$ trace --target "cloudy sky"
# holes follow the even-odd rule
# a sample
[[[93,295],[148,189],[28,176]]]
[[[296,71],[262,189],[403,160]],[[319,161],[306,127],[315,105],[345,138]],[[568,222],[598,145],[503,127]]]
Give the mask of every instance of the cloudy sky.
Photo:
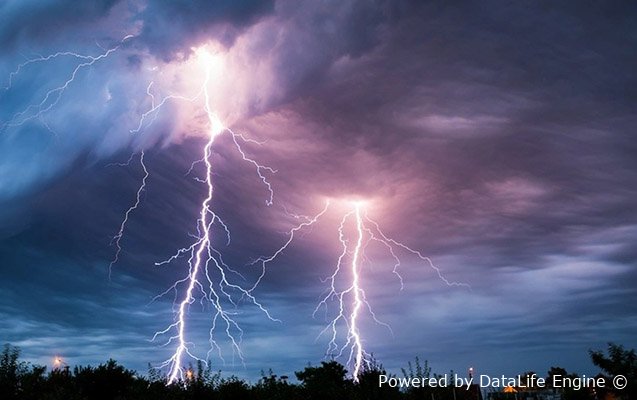
[[[352,201],[364,201],[364,211],[388,236],[431,258],[446,280],[468,286],[448,286],[428,263],[397,247],[404,286],[393,272],[396,261],[386,246],[365,236],[365,255],[359,263],[360,284],[376,317],[394,330],[375,323],[365,308],[357,321],[364,348],[395,373],[418,355],[440,372],[475,367],[480,373],[513,374],[558,365],[582,373],[595,372],[586,353],[611,341],[637,347],[637,192],[636,89],[637,7],[600,3],[476,2],[459,5],[401,1],[192,1],[183,6],[171,1],[6,1],[0,3],[0,320],[0,340],[20,346],[29,361],[50,365],[53,355],[62,355],[69,364],[97,364],[111,357],[140,372],[171,357],[177,345],[152,335],[174,323],[173,302],[184,298],[187,283],[171,286],[188,275],[188,256],[155,266],[197,240],[200,207],[207,194],[205,164],[200,162],[211,133],[205,103],[231,131],[243,135],[245,156],[277,171],[260,170],[274,191],[273,203],[253,164],[242,159],[228,130],[214,139],[210,158],[214,193],[210,208],[224,220],[233,237],[229,245],[219,223],[211,227],[211,242],[237,274],[227,274],[232,283],[250,289],[262,270],[249,262],[272,254],[289,239],[289,230],[330,205],[315,225],[298,230],[287,249],[266,266],[266,274],[252,293],[278,323],[236,291],[222,305],[243,330],[243,368],[222,328],[213,332],[226,364],[213,353],[213,368],[255,379],[263,368],[287,375],[325,357],[330,336],[318,336],[339,309],[334,301],[312,314],[326,292],[340,253],[339,222],[354,209]],[[186,315],[189,346],[194,355],[205,358],[214,310],[197,291]],[[336,285],[339,291],[349,286],[356,231],[351,213],[341,232],[349,245]],[[142,151],[149,175],[137,209],[129,213],[118,261],[108,270],[117,250],[113,241],[145,175],[139,160]],[[344,326],[340,320],[337,342],[345,345]]]

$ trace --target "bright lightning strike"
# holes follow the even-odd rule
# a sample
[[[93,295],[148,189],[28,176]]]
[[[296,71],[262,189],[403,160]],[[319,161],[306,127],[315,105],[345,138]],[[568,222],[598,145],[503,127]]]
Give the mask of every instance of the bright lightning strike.
[[[398,270],[401,265],[401,260],[398,254],[400,250],[415,256],[421,261],[426,263],[447,286],[456,286],[469,287],[468,284],[451,281],[445,277],[437,266],[420,252],[387,236],[380,228],[379,224],[369,217],[365,208],[366,203],[361,201],[347,203],[352,207],[341,219],[337,231],[342,250],[338,258],[333,273],[325,280],[330,284],[327,293],[320,301],[314,311],[313,317],[324,307],[326,316],[331,303],[336,302],[338,311],[326,327],[319,333],[318,337],[331,332],[326,355],[339,358],[347,355],[347,365],[351,368],[353,380],[358,381],[358,377],[370,360],[369,353],[365,351],[364,338],[360,322],[366,311],[373,321],[385,327],[393,334],[390,326],[378,319],[367,299],[362,279],[364,261],[366,260],[365,251],[371,242],[377,242],[386,248],[394,263],[392,271],[398,278],[402,289],[403,280]],[[269,257],[261,257],[253,263],[262,265],[262,274],[259,280],[263,277],[266,265],[288,248],[297,233],[302,229],[316,224],[323,215],[327,213],[331,202],[327,201],[324,208],[313,217],[307,217],[288,214],[304,221],[291,229],[288,233],[288,240]],[[344,328],[346,332],[343,345],[339,345],[339,332]]]
[[[197,161],[205,165],[205,178],[198,180],[206,185],[206,196],[201,205],[197,225],[197,234],[194,242],[189,247],[179,249],[175,255],[158,265],[169,263],[188,253],[188,275],[177,282],[158,297],[162,296],[172,290],[178,295],[180,286],[186,285],[181,300],[175,303],[175,321],[165,329],[154,334],[153,340],[161,336],[167,336],[166,345],[176,341],[176,348],[172,356],[159,366],[168,370],[168,384],[187,380],[187,370],[184,364],[186,358],[205,361],[194,354],[193,348],[194,344],[187,339],[188,311],[199,294],[202,304],[207,301],[214,311],[209,336],[210,349],[206,357],[208,359],[211,351],[216,351],[218,356],[225,362],[220,346],[214,336],[218,328],[223,330],[231,345],[234,354],[244,363],[243,353],[240,346],[244,332],[233,318],[237,305],[234,295],[242,299],[247,299],[256,306],[272,321],[280,321],[274,318],[253,295],[252,291],[256,285],[247,290],[231,282],[228,277],[228,272],[239,275],[224,262],[219,251],[213,247],[212,240],[214,223],[219,224],[230,241],[230,233],[227,226],[212,209],[213,191],[213,166],[211,160],[212,148],[216,138],[225,132],[230,133],[234,144],[243,160],[254,166],[260,179],[268,189],[269,197],[266,201],[268,205],[272,204],[274,193],[263,172],[277,172],[271,168],[260,164],[246,155],[240,143],[253,142],[225,127],[221,121],[211,108],[209,88],[212,68],[218,67],[218,60],[204,49],[199,49],[195,52],[206,67],[206,73],[202,88],[205,102],[204,109],[208,120],[209,134],[202,159]],[[225,302],[232,304],[230,308],[226,307]]]
[[[369,354],[365,351],[360,322],[363,310],[367,310],[373,321],[388,328],[391,333],[391,327],[377,318],[368,300],[361,281],[364,252],[367,247],[372,241],[380,243],[388,250],[389,254],[395,262],[392,271],[398,277],[402,290],[403,286],[403,280],[398,270],[401,265],[401,261],[397,253],[398,248],[402,250],[416,256],[434,270],[439,278],[448,286],[469,286],[463,283],[449,281],[428,257],[402,243],[388,237],[381,230],[378,223],[371,219],[367,214],[364,202],[353,202],[351,211],[347,212],[341,220],[338,230],[338,237],[342,247],[334,272],[327,280],[329,284],[328,292],[321,300],[314,311],[314,317],[323,306],[326,312],[331,301],[336,301],[338,313],[318,336],[331,332],[327,353],[331,356],[341,357],[348,353],[347,365],[351,367],[353,380],[358,381],[358,377],[369,360]],[[343,345],[339,345],[339,327],[344,325],[346,333]],[[354,225],[354,234],[349,236],[346,231],[347,224]],[[339,289],[343,281],[348,282],[344,289]],[[348,267],[344,266],[349,258]]]
[[[359,282],[359,266],[361,255],[361,249],[363,242],[363,231],[360,207],[359,203],[354,204],[354,211],[356,226],[356,241],[353,253],[351,264],[352,284],[350,288],[353,293],[353,306],[349,321],[349,329],[348,343],[350,340],[353,342],[350,354],[350,361],[354,356],[354,368],[353,375],[356,379],[359,373],[363,359],[363,347],[357,323],[364,296],[364,293],[360,287]],[[340,232],[341,242],[346,250],[348,244],[342,240],[342,228]]]
[[[132,134],[140,134],[154,123],[163,107],[170,101],[182,101],[194,104],[204,97],[204,110],[207,117],[208,139],[203,149],[203,157],[193,164],[202,163],[205,167],[205,178],[197,180],[206,186],[206,196],[202,202],[197,220],[195,240],[190,246],[178,250],[175,255],[157,265],[168,264],[183,256],[188,257],[188,274],[156,298],[160,297],[174,290],[175,294],[174,310],[175,320],[165,329],[155,333],[153,340],[162,337],[167,338],[165,345],[175,343],[176,347],[172,356],[161,365],[168,370],[168,384],[188,378],[188,369],[184,367],[187,357],[206,362],[214,350],[225,363],[221,346],[217,341],[217,331],[224,331],[234,355],[244,362],[241,346],[243,331],[234,318],[237,313],[238,301],[247,301],[256,306],[272,321],[276,321],[253,295],[256,284],[247,290],[232,282],[229,275],[233,274],[244,278],[225,263],[220,252],[212,246],[215,227],[220,227],[230,243],[230,229],[212,209],[213,191],[213,181],[212,149],[216,138],[225,133],[229,134],[233,144],[243,160],[254,168],[259,179],[265,187],[268,195],[265,201],[267,205],[273,205],[274,191],[266,176],[267,173],[277,173],[274,169],[261,164],[249,156],[243,146],[247,144],[261,144],[227,128],[211,107],[210,84],[213,79],[220,79],[223,66],[221,57],[210,53],[204,47],[195,50],[199,62],[205,67],[205,77],[198,92],[191,96],[172,94],[160,98],[156,93],[153,80],[147,85],[146,92],[150,100],[150,108],[140,115],[137,125],[128,131]],[[11,90],[22,72],[34,64],[51,62],[60,59],[76,59],[69,74],[60,85],[49,90],[35,103],[16,113],[0,126],[0,131],[8,128],[21,126],[31,120],[38,119],[53,132],[42,117],[60,103],[64,94],[82,71],[111,56],[132,36],[125,37],[115,46],[95,56],[68,51],[30,59],[20,64],[9,75],[5,91]],[[209,339],[210,349],[203,360],[194,354],[194,343],[188,340],[188,309],[198,298],[203,306],[208,304],[213,311]],[[120,259],[124,235],[131,216],[140,205],[149,175],[142,149],[139,159],[144,175],[136,193],[134,202],[126,211],[111,243],[117,248],[109,266],[109,279],[114,266]],[[131,165],[132,156],[125,165]]]
[[[339,313],[319,335],[320,336],[331,329],[332,334],[328,346],[327,354],[341,357],[345,351],[349,349],[348,365],[353,365],[352,377],[356,380],[362,367],[366,354],[364,349],[359,326],[359,318],[363,304],[368,309],[375,321],[389,327],[385,324],[378,321],[365,297],[365,293],[361,286],[360,277],[360,266],[362,257],[365,230],[360,202],[355,202],[352,210],[343,216],[338,229],[339,240],[342,246],[342,251],[338,258],[335,270],[329,278],[330,286],[329,291],[316,307],[314,314],[315,316],[321,306],[327,307],[330,300],[337,298]],[[344,259],[351,253],[351,259],[349,267],[350,277],[350,283],[347,288],[341,290],[337,289],[339,276],[347,272],[343,271]],[[354,245],[352,249],[346,236],[345,229],[348,221],[354,218],[355,232]],[[345,323],[347,330],[346,343],[342,346],[337,345],[338,333],[338,327],[341,320]],[[348,296],[351,300],[351,312],[347,312],[347,302]]]

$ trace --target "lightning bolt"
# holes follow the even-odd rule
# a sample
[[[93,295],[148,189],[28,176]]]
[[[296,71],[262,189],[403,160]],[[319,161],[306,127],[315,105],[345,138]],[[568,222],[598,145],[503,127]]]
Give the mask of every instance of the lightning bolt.
[[[347,355],[347,364],[352,372],[352,377],[356,382],[365,365],[369,363],[369,353],[365,350],[363,334],[360,323],[365,310],[374,322],[385,327],[393,334],[391,327],[377,318],[369,302],[361,280],[363,271],[361,267],[366,257],[364,253],[371,242],[377,242],[386,248],[394,263],[392,272],[398,277],[402,291],[404,283],[398,269],[401,265],[398,249],[416,256],[434,271],[444,284],[448,286],[470,287],[466,284],[448,280],[431,260],[420,252],[385,235],[377,222],[369,218],[363,202],[352,203],[352,209],[342,217],[337,231],[342,250],[338,257],[334,271],[325,281],[329,284],[327,292],[322,298],[313,312],[314,318],[323,307],[327,316],[330,303],[335,301],[337,305],[337,313],[319,334],[317,339],[330,331],[326,355],[339,358]],[[339,333],[342,326],[347,331],[343,344],[339,345]],[[341,288],[344,282],[346,288]]]
[[[350,317],[348,343],[351,339],[353,343],[351,347],[350,360],[354,357],[354,367],[353,376],[358,378],[363,359],[363,347],[359,329],[357,324],[360,310],[363,302],[364,294],[359,284],[359,265],[361,254],[361,249],[363,242],[363,229],[360,208],[360,204],[356,203],[354,212],[355,218],[357,235],[351,263],[352,284],[349,290],[353,291],[353,305]],[[341,242],[346,250],[347,245],[342,236],[342,228],[340,234]]]
[[[132,212],[137,209],[141,201],[141,196],[145,189],[149,173],[144,161],[144,151],[141,151],[140,156],[140,163],[144,173],[141,183],[137,191],[134,204],[129,207],[125,213],[118,232],[111,240],[111,245],[116,245],[116,251],[114,257],[109,264],[109,281],[111,278],[112,268],[118,261],[122,250],[121,243],[127,223]],[[131,159],[124,165],[129,165],[132,158]]]
[[[270,206],[273,202],[274,193],[271,185],[264,174],[265,170],[275,174],[275,169],[260,164],[248,156],[242,147],[242,143],[255,142],[225,127],[210,106],[209,84],[210,80],[210,70],[208,66],[202,88],[205,103],[204,107],[210,129],[208,140],[204,148],[203,157],[195,163],[203,163],[205,167],[205,178],[198,180],[207,186],[206,196],[201,205],[197,222],[197,234],[193,243],[188,247],[180,249],[168,259],[155,265],[167,264],[188,253],[188,276],[176,282],[156,299],[171,291],[175,291],[175,321],[163,330],[156,332],[151,340],[155,340],[161,336],[168,336],[166,345],[176,341],[176,347],[171,357],[163,362],[159,367],[168,369],[168,384],[185,381],[187,377],[187,369],[184,365],[186,357],[207,363],[211,352],[216,350],[218,357],[225,363],[221,346],[215,338],[215,331],[222,329],[230,343],[233,352],[245,366],[241,344],[244,332],[233,317],[236,313],[237,303],[234,298],[246,299],[264,313],[269,320],[278,322],[252,293],[258,282],[248,290],[230,281],[228,273],[240,275],[223,261],[221,254],[212,244],[213,224],[219,224],[226,234],[228,244],[230,240],[230,232],[228,227],[212,209],[212,203],[214,190],[213,181],[212,149],[216,138],[226,132],[230,134],[235,147],[244,161],[252,165],[269,194],[266,204]],[[214,312],[209,333],[210,348],[205,360],[195,355],[193,349],[194,344],[188,340],[187,329],[189,308],[196,300],[197,296],[201,297],[201,302],[210,304]],[[198,52],[204,62],[209,63],[211,55],[205,52]],[[180,286],[186,285],[181,300],[177,301]],[[138,130],[143,126],[141,120]],[[231,304],[230,308],[226,307],[226,303]],[[153,108],[159,108],[163,102]]]
[[[313,314],[314,317],[322,306],[328,307],[328,302],[335,298],[338,302],[339,314],[319,333],[319,337],[329,330],[333,331],[328,346],[327,354],[342,357],[345,350],[349,349],[348,365],[353,365],[352,375],[356,381],[366,355],[363,345],[360,330],[358,325],[361,309],[365,304],[375,320],[383,325],[388,326],[377,320],[369,304],[365,298],[365,293],[360,284],[360,266],[362,255],[365,229],[361,212],[361,203],[355,202],[352,211],[345,214],[341,220],[338,230],[338,237],[342,247],[342,251],[338,258],[335,270],[328,279],[330,283],[329,291],[316,307]],[[351,253],[351,260],[349,268],[351,280],[349,286],[342,290],[337,289],[339,276],[342,272],[344,261],[348,254]],[[348,220],[353,218],[355,223],[355,243],[351,251],[350,245],[345,233],[345,228]],[[347,327],[346,343],[342,346],[337,345],[338,333],[338,326],[342,320]],[[351,297],[351,312],[346,312],[347,296]]]
[[[77,59],[80,62],[74,68],[63,84],[52,89],[48,90],[40,102],[30,105],[23,110],[15,114],[9,121],[4,124],[0,130],[4,130],[8,128],[20,126],[29,121],[41,117],[57,105],[65,92],[74,80],[82,69],[93,66],[100,61],[107,58],[113,53],[120,49],[123,44],[134,35],[127,35],[115,46],[96,56],[85,55],[74,52],[65,51],[30,59],[18,65],[16,69],[10,73],[8,83],[3,89],[6,91],[12,88],[14,80],[21,72],[25,68],[33,64],[47,62],[59,58],[68,57]]]
[[[360,323],[366,311],[374,322],[386,328],[393,334],[391,327],[376,316],[369,302],[361,280],[363,263],[367,258],[364,252],[372,242],[378,243],[385,248],[394,262],[392,273],[399,279],[401,291],[405,285],[399,270],[401,266],[400,250],[414,256],[431,268],[445,285],[452,287],[458,286],[470,288],[468,284],[448,280],[431,259],[420,252],[386,235],[381,229],[379,224],[368,216],[364,201],[347,201],[351,209],[343,215],[337,228],[338,238],[341,248],[334,270],[330,276],[322,282],[328,282],[328,289],[315,308],[311,316],[316,317],[320,310],[324,307],[326,316],[331,303],[336,302],[337,313],[318,335],[317,339],[329,332],[330,337],[327,347],[326,356],[340,358],[347,355],[347,364],[352,372],[352,378],[358,383],[358,377],[370,360],[370,354],[365,350],[363,334]],[[287,232],[287,239],[284,244],[269,256],[260,257],[251,263],[261,266],[261,274],[256,284],[265,276],[267,264],[271,263],[290,246],[300,231],[313,226],[327,213],[332,204],[328,199],[324,207],[312,217],[290,213],[284,208],[286,215],[301,221]],[[346,332],[343,344],[339,344],[339,332],[344,325]]]
[[[382,245],[394,261],[392,272],[397,276],[402,291],[404,282],[399,270],[401,266],[400,250],[415,256],[433,270],[444,284],[451,287],[470,287],[466,284],[449,280],[433,262],[419,251],[389,237],[382,231],[379,224],[368,216],[364,201],[347,202],[351,209],[343,215],[337,229],[338,239],[342,249],[337,259],[333,273],[322,282],[328,282],[328,289],[317,305],[312,315],[316,317],[320,310],[325,308],[326,316],[331,303],[336,302],[337,313],[319,334],[317,339],[329,332],[330,336],[325,356],[340,358],[347,355],[347,364],[350,368],[354,381],[358,382],[358,377],[370,360],[370,354],[365,350],[363,334],[360,323],[366,311],[373,321],[389,330],[393,336],[392,328],[378,318],[367,299],[366,293],[361,280],[363,263],[367,258],[364,252],[372,242]],[[273,261],[292,244],[299,232],[318,223],[332,205],[329,199],[320,211],[312,217],[290,213],[284,208],[286,215],[301,221],[287,232],[287,239],[284,244],[269,256],[260,257],[251,263],[262,267],[257,283],[264,277],[267,264]],[[339,344],[340,332],[344,326],[346,333],[343,345]]]
[[[225,263],[220,252],[212,245],[216,227],[224,231],[228,245],[231,237],[229,228],[212,209],[213,193],[213,176],[212,151],[216,138],[225,133],[229,135],[242,160],[252,166],[267,192],[266,205],[273,205],[274,191],[266,175],[277,171],[256,161],[243,149],[246,144],[262,144],[224,126],[211,107],[210,85],[213,56],[202,48],[196,50],[196,54],[206,67],[205,77],[198,92],[191,96],[176,94],[158,97],[153,80],[147,85],[146,92],[151,106],[141,114],[136,125],[128,130],[132,134],[139,134],[151,127],[166,104],[172,101],[182,101],[194,103],[204,97],[204,107],[209,129],[208,139],[204,145],[202,158],[192,164],[202,163],[205,167],[205,177],[197,180],[206,186],[206,195],[201,204],[196,224],[196,234],[190,246],[180,249],[168,259],[155,265],[163,265],[174,262],[183,256],[187,257],[188,273],[160,295],[156,296],[153,301],[171,292],[175,292],[173,323],[153,335],[152,341],[162,337],[167,338],[164,345],[176,344],[173,355],[160,365],[168,370],[168,384],[185,380],[189,371],[184,366],[187,357],[207,362],[214,350],[225,364],[221,345],[216,337],[219,330],[224,331],[234,355],[244,362],[241,346],[243,331],[235,319],[239,301],[246,301],[257,307],[272,321],[280,321],[272,316],[253,294],[257,284],[252,285],[248,291],[232,281],[231,274],[246,279]],[[65,93],[83,70],[91,67],[109,57],[133,36],[127,35],[115,46],[95,56],[68,51],[32,58],[18,65],[9,75],[5,91],[11,90],[20,74],[33,65],[61,59],[76,60],[70,73],[60,85],[49,90],[35,103],[16,113],[0,127],[0,131],[8,128],[21,126],[31,120],[38,119],[51,131],[43,116],[59,104]],[[209,334],[210,348],[204,359],[197,356],[193,350],[194,344],[188,338],[189,308],[198,298],[202,305],[209,304],[213,312]],[[143,149],[139,154],[139,161],[144,173],[133,202],[124,214],[117,232],[110,242],[117,249],[109,265],[109,280],[114,266],[119,260],[122,250],[122,241],[132,214],[138,209],[150,174],[145,162]],[[134,158],[134,153],[127,163],[120,165],[130,165]]]

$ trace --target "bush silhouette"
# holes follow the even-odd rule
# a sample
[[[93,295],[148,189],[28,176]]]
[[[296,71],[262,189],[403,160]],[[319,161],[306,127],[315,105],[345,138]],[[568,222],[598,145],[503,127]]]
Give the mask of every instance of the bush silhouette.
[[[202,362],[189,366],[184,380],[168,386],[166,376],[159,371],[151,368],[145,377],[111,360],[96,367],[82,366],[47,371],[47,367],[32,365],[20,360],[20,349],[6,344],[0,356],[0,399],[5,400],[233,400],[317,400],[340,399],[367,400],[430,399],[440,400],[453,399],[457,400],[480,399],[480,393],[463,390],[454,391],[452,387],[442,388],[392,388],[387,385],[379,388],[379,377],[388,373],[374,358],[364,365],[355,381],[349,377],[346,368],[336,361],[324,361],[318,366],[309,366],[294,373],[299,382],[290,382],[287,376],[278,377],[270,370],[253,385],[236,377],[222,378],[221,372],[214,372]],[[590,351],[592,362],[598,366],[611,378],[616,375],[625,375],[629,381],[627,389],[611,393],[622,399],[637,399],[635,392],[637,384],[637,357],[634,350],[625,350],[622,346],[610,344],[606,354],[600,351]],[[422,362],[417,358],[401,371],[406,379],[436,377],[426,361]],[[565,389],[561,391],[565,400],[590,398],[590,392],[585,390],[578,391]],[[547,375],[567,375],[563,368],[552,367]],[[597,398],[607,395],[598,390]]]

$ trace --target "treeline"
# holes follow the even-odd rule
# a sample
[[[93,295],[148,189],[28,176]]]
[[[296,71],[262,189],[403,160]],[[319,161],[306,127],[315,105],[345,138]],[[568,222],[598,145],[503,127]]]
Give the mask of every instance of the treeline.
[[[318,366],[308,366],[303,370],[295,372],[296,382],[291,382],[289,377],[276,375],[271,371],[264,373],[256,383],[250,384],[236,377],[222,377],[220,372],[214,372],[200,363],[191,367],[185,375],[185,380],[171,385],[166,385],[166,376],[151,368],[147,376],[143,376],[118,364],[114,359],[96,367],[82,366],[58,368],[49,371],[43,366],[33,365],[20,360],[20,349],[6,344],[0,358],[0,399],[5,400],[134,400],[193,400],[197,399],[252,400],[262,399],[275,400],[317,400],[340,399],[390,400],[397,399],[476,400],[481,398],[477,386],[472,390],[430,387],[402,389],[385,386],[379,388],[379,376],[388,374],[381,365],[373,361],[359,374],[357,383],[350,379],[344,366],[335,361],[323,362]],[[617,391],[562,390],[563,400],[603,399],[610,394],[617,399],[637,399],[637,358],[634,350],[628,351],[619,346],[610,343],[607,355],[600,351],[590,352],[592,362],[603,370],[608,378],[624,374],[628,379],[628,388]],[[426,361],[422,363],[417,359],[401,371],[405,378],[424,378],[435,377]],[[567,374],[565,370],[553,366],[549,373]]]

